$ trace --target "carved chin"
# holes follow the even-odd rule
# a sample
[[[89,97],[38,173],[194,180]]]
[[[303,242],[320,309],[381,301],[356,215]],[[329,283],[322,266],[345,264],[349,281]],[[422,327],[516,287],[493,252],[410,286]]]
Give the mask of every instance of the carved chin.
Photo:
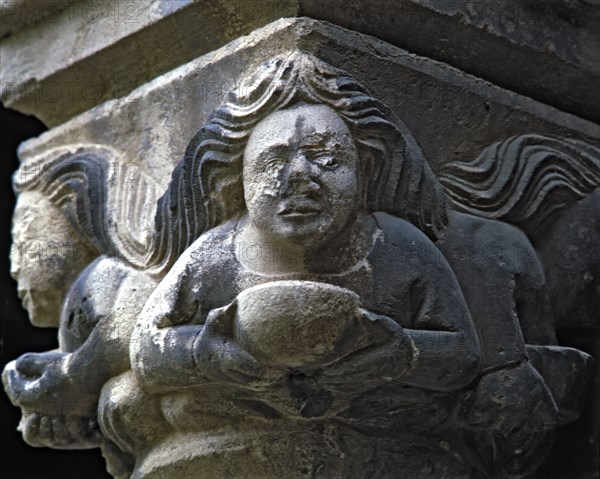
[[[39,327],[58,327],[60,322],[60,309],[58,301],[43,301],[31,300],[27,295],[22,302],[23,307],[28,311],[30,323],[34,326]]]
[[[324,218],[317,221],[307,221],[303,224],[296,223],[285,229],[282,236],[291,241],[309,248],[317,247],[326,243],[339,233],[340,230],[334,222]]]

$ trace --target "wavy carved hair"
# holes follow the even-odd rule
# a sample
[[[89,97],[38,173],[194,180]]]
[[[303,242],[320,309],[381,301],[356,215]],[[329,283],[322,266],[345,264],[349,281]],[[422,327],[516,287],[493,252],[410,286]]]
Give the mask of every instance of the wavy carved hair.
[[[13,186],[16,193],[20,194],[29,191],[36,191],[44,195],[57,208],[62,211],[83,240],[100,251],[106,251],[111,248],[107,234],[105,207],[106,203],[106,189],[101,185],[106,185],[109,168],[107,156],[101,149],[81,148],[74,151],[57,151],[22,164],[13,177]]]
[[[154,238],[152,219],[158,198],[158,187],[154,181],[130,164],[123,162],[115,150],[104,146],[92,145],[57,149],[22,164],[13,177],[13,185],[17,194],[29,191],[38,191],[62,212],[88,246],[98,251],[98,255],[106,255],[118,257],[135,267],[145,268],[148,257],[154,249],[152,242]]]
[[[600,187],[600,149],[588,143],[577,140],[530,134],[513,137],[489,146],[472,162],[450,162],[442,169],[440,180],[454,206],[464,212],[491,219],[506,221],[519,226],[530,235],[544,227],[554,215],[570,207]]]
[[[230,93],[225,103],[213,113],[207,123],[190,142],[184,157],[175,168],[169,188],[159,202],[156,221],[158,238],[153,264],[169,265],[204,232],[246,211],[242,180],[243,154],[249,137],[254,127],[269,114],[301,102],[327,105],[340,115],[352,134],[359,154],[361,190],[364,208],[369,212],[383,211],[408,220],[435,241],[447,223],[445,197],[442,188],[430,169],[419,146],[405,125],[382,103],[370,95],[367,90],[347,73],[331,66],[308,54],[295,52],[283,57],[275,58],[260,68],[236,91]]]

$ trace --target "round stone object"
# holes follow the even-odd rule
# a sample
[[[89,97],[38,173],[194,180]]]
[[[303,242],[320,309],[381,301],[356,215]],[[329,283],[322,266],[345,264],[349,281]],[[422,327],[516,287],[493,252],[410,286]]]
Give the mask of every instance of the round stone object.
[[[357,321],[361,314],[359,306],[360,300],[357,294],[349,290],[326,283],[306,281],[277,281],[252,287],[240,293],[237,298],[238,307],[234,334],[238,343],[258,360],[265,364],[294,368],[321,365],[334,358],[343,344],[342,337],[351,324]]]

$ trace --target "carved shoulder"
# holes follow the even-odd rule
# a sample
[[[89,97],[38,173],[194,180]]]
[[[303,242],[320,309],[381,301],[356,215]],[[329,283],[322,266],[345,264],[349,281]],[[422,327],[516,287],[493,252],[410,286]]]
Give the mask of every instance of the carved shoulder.
[[[425,234],[412,224],[403,219],[392,216],[386,213],[376,213],[374,216],[380,229],[381,238],[380,253],[382,265],[378,262],[377,267],[383,267],[384,262],[396,271],[391,277],[409,276],[415,278],[420,276],[433,269],[445,270],[451,274],[451,270],[442,254],[436,246]]]
[[[184,251],[150,297],[142,314],[159,326],[183,324],[199,319],[210,309],[223,305],[234,298],[231,278],[237,270],[232,238],[234,221],[232,221],[210,230],[199,237],[188,249]]]
[[[68,292],[62,312],[59,332],[61,348],[66,351],[73,351],[82,345],[96,326],[100,321],[107,320],[115,325],[115,329],[123,331],[124,327],[119,328],[119,324],[123,326],[131,327],[149,295],[156,285],[156,281],[143,272],[135,269],[120,260],[106,256],[102,256],[88,266],[80,275]]]
[[[519,228],[504,222],[484,218],[454,211],[450,211],[448,216],[449,224],[443,238],[438,243],[439,247],[449,259],[456,257],[464,258],[468,256],[471,262],[478,263],[487,268],[493,266],[495,270],[501,270],[513,274],[523,274],[539,276],[538,280],[543,282],[541,268],[533,247],[524,232]]]

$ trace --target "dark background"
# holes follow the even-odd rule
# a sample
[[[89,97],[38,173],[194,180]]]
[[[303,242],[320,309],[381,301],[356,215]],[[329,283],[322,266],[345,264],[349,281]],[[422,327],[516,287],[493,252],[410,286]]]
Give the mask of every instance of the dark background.
[[[19,143],[29,138],[37,136],[46,130],[45,126],[35,118],[6,109],[0,104],[0,365],[2,369],[6,363],[26,352],[46,351],[57,347],[56,329],[35,328],[29,323],[26,311],[22,308],[17,295],[16,283],[10,276],[9,258],[11,241],[10,232],[11,219],[15,200],[11,184],[11,176],[18,166],[16,151]],[[44,448],[32,448],[23,441],[20,433],[16,430],[20,417],[20,410],[11,405],[3,390],[0,394],[0,455],[0,478],[5,479],[105,479],[110,477],[105,471],[104,462],[98,449],[83,451],[61,451]]]

